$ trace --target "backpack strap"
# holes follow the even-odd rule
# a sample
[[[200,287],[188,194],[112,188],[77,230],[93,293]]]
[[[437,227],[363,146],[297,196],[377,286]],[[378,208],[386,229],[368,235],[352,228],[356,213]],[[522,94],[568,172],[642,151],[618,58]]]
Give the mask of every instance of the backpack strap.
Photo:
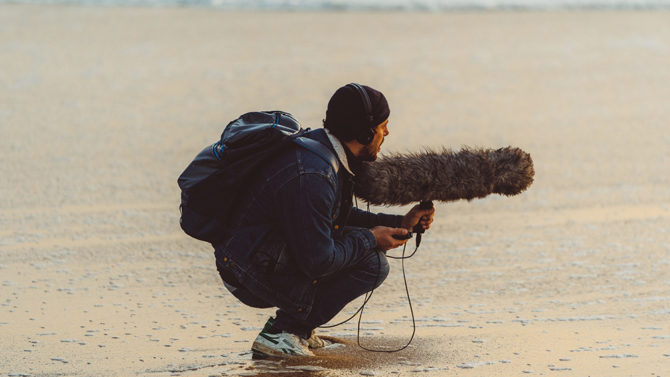
[[[337,158],[330,149],[320,142],[306,137],[299,136],[293,140],[300,146],[314,153],[323,159],[330,164],[333,168],[337,175],[339,168],[339,162]]]

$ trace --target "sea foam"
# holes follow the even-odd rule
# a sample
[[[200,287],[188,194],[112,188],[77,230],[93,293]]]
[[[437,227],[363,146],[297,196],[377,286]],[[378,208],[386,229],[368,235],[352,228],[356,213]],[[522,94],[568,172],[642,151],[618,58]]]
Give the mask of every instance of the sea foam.
[[[184,7],[199,7],[231,10],[292,11],[461,11],[512,10],[545,10],[568,9],[670,9],[670,0],[415,0],[411,1],[401,0],[0,0],[0,4],[6,3],[43,4],[57,4],[101,6]]]

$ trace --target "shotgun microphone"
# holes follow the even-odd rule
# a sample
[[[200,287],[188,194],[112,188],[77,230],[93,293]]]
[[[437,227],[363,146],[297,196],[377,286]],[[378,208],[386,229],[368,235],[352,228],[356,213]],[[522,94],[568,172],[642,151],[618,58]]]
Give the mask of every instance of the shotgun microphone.
[[[456,152],[446,149],[439,151],[426,150],[420,153],[396,154],[381,157],[374,162],[364,162],[355,177],[354,192],[356,196],[373,205],[404,205],[416,202],[471,200],[475,198],[482,198],[493,193],[509,196],[516,195],[527,189],[533,181],[534,173],[533,163],[529,154],[518,148],[510,147],[496,149],[466,148]],[[425,208],[432,208],[432,204],[424,203]]]
[[[355,177],[353,194],[373,205],[404,205],[420,201],[419,208],[426,209],[433,208],[433,200],[448,202],[462,199],[469,200],[481,198],[493,193],[509,196],[521,193],[532,184],[534,176],[533,162],[529,154],[518,148],[510,147],[495,149],[471,148],[466,147],[457,153],[445,148],[440,152],[430,150],[420,153],[398,154],[381,157],[373,162],[364,162]],[[416,244],[418,249],[424,229],[418,222],[411,231],[417,235]]]

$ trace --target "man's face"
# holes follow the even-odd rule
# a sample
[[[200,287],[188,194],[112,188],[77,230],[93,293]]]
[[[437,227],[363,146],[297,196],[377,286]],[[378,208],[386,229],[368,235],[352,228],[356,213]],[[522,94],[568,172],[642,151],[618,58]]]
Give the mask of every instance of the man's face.
[[[368,145],[364,146],[360,156],[361,160],[366,161],[375,161],[377,157],[384,139],[389,133],[387,125],[388,125],[388,119],[378,125],[375,129],[375,133],[372,141]]]

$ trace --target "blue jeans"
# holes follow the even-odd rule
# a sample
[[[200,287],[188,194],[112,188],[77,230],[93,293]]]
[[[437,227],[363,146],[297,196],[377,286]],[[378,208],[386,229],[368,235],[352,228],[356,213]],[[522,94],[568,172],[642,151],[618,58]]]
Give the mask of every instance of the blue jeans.
[[[310,313],[305,320],[294,317],[288,312],[278,308],[275,322],[273,326],[274,330],[292,333],[305,338],[309,338],[312,330],[328,322],[350,302],[356,298],[380,286],[389,274],[389,265],[385,255],[379,251],[375,250],[368,253],[349,267],[321,279],[316,289],[315,299]],[[255,296],[252,292],[243,287],[235,280],[231,280],[231,275],[222,265],[217,265],[219,272],[227,287],[236,298],[246,305],[259,308],[268,308],[273,306]]]

